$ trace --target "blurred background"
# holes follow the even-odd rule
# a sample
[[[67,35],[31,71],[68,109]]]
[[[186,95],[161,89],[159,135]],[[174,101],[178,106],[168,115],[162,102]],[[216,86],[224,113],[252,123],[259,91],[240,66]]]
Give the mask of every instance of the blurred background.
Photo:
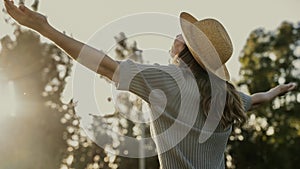
[[[113,105],[110,90],[110,83],[101,76],[96,83],[101,87],[94,89],[101,94],[97,96],[99,105],[104,109],[101,117],[93,116],[95,120],[91,129],[96,133],[95,139],[100,140],[108,135],[110,142],[104,147],[100,147],[87,137],[85,132],[80,126],[80,117],[76,116],[75,108],[77,103],[72,98],[72,81],[74,64],[64,52],[35,32],[19,26],[7,15],[3,9],[1,13],[0,32],[1,39],[0,54],[0,169],[54,169],[77,169],[120,168],[159,169],[157,156],[141,159],[118,156],[118,147],[124,144],[122,137],[126,136],[133,137],[137,139],[150,136],[149,125],[135,122],[126,118],[123,114],[138,118],[144,115],[136,110],[142,110],[145,104],[141,99],[125,93],[117,98],[126,109],[116,110]],[[178,15],[182,11],[188,11],[200,18],[209,16],[217,18],[225,24],[234,44],[235,51],[228,65],[234,83],[238,89],[248,93],[253,93],[267,90],[277,85],[292,82],[300,83],[300,14],[297,8],[300,3],[294,0],[278,2],[268,0],[263,2],[258,1],[240,2],[236,0],[231,2],[203,1],[192,2],[158,1],[140,1],[124,2],[112,1],[108,2],[89,0],[84,1],[58,0],[49,1],[27,0],[14,3],[23,2],[34,10],[46,14],[53,25],[67,34],[86,42],[92,34],[98,29],[111,21],[128,14],[147,11],[162,12]],[[300,95],[299,88],[282,96],[277,97],[274,101],[248,113],[249,118],[247,123],[240,128],[235,127],[229,139],[229,143],[226,150],[226,165],[228,169],[269,169],[289,169],[298,168],[300,157]],[[154,62],[149,58],[143,57],[143,50],[150,47],[155,43],[168,51],[172,43],[172,39],[157,42],[150,39],[136,38],[126,38],[126,32],[121,31],[110,38],[118,43],[109,54],[119,60],[131,58],[137,62],[148,63]],[[155,146],[151,143],[146,143],[140,149],[144,151],[155,151]],[[168,57],[160,62],[167,63]]]

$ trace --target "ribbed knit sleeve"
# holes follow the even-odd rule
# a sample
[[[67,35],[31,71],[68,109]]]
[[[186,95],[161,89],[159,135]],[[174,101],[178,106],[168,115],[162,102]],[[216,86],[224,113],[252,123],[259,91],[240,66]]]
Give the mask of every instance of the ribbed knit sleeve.
[[[130,60],[120,62],[119,68],[119,81],[116,85],[118,90],[123,90],[130,91],[140,97],[147,102],[149,102],[149,96],[151,92],[155,89],[160,89],[161,86],[166,86],[170,89],[175,89],[184,82],[184,78],[182,73],[179,68],[174,65],[164,66],[157,64],[152,65],[140,64],[134,62]]]
[[[239,94],[243,103],[245,111],[248,111],[251,107],[252,101],[251,100],[251,96],[248,95],[242,92],[239,92]]]

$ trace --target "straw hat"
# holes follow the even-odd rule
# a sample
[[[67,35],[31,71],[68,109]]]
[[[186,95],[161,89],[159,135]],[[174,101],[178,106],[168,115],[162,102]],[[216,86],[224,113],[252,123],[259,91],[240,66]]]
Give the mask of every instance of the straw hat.
[[[185,42],[192,54],[195,59],[202,67],[216,75],[220,78],[227,81],[231,78],[225,64],[231,56],[233,51],[232,43],[228,34],[225,29],[220,22],[214,19],[208,19],[198,20],[194,17],[186,12],[182,12],[180,15],[180,21],[183,37]]]

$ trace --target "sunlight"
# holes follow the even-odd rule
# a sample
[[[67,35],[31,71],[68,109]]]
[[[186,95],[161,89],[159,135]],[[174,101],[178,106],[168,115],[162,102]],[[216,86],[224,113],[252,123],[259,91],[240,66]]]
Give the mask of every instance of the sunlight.
[[[4,76],[1,73],[0,75],[0,89],[1,93],[0,102],[0,115],[3,116],[16,116],[16,108],[15,93],[14,82],[12,81],[6,81]]]

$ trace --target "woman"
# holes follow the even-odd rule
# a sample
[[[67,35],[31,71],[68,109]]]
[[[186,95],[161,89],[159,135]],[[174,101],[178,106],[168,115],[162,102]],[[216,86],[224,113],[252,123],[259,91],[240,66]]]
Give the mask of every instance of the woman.
[[[129,60],[122,62],[115,61],[100,51],[99,51],[65,35],[54,28],[48,23],[46,17],[38,13],[32,11],[23,5],[16,7],[11,0],[4,0],[7,11],[17,22],[38,32],[42,35],[50,39],[66,52],[71,57],[97,73],[106,76],[117,84],[118,89],[123,90],[128,90],[138,95],[150,104],[153,113],[152,115],[155,120],[151,123],[151,132],[157,146],[159,159],[161,168],[168,169],[184,168],[219,169],[225,168],[224,163],[224,151],[233,123],[242,124],[246,119],[245,111],[271,100],[277,96],[292,90],[297,86],[293,83],[276,86],[268,91],[254,94],[249,96],[235,90],[234,86],[228,82],[229,75],[225,66],[225,62],[229,59],[232,53],[232,48],[230,40],[225,30],[219,22],[210,20],[199,21],[187,13],[181,13],[181,24],[184,37],[180,35],[177,36],[170,51],[174,61],[174,65],[165,66],[155,65],[147,65],[137,64]],[[206,130],[202,129],[208,124],[211,134],[199,143],[199,139]],[[212,119],[217,119],[218,124],[206,123],[212,113]],[[218,60],[207,58],[202,58],[209,50],[209,56],[216,56]],[[216,102],[212,105],[213,99],[225,97],[224,101]],[[221,111],[210,113],[211,105]],[[216,90],[213,86],[211,80],[217,81]],[[224,88],[217,84],[226,84]],[[174,130],[168,130],[176,124]],[[198,31],[195,36],[190,35]],[[224,33],[215,35],[219,31]],[[97,65],[100,57],[101,63]],[[225,91],[225,96],[221,93]],[[213,31],[214,27],[218,30]],[[188,24],[184,23],[188,20]],[[217,25],[209,25],[213,23]],[[201,46],[200,50],[197,46]]]

